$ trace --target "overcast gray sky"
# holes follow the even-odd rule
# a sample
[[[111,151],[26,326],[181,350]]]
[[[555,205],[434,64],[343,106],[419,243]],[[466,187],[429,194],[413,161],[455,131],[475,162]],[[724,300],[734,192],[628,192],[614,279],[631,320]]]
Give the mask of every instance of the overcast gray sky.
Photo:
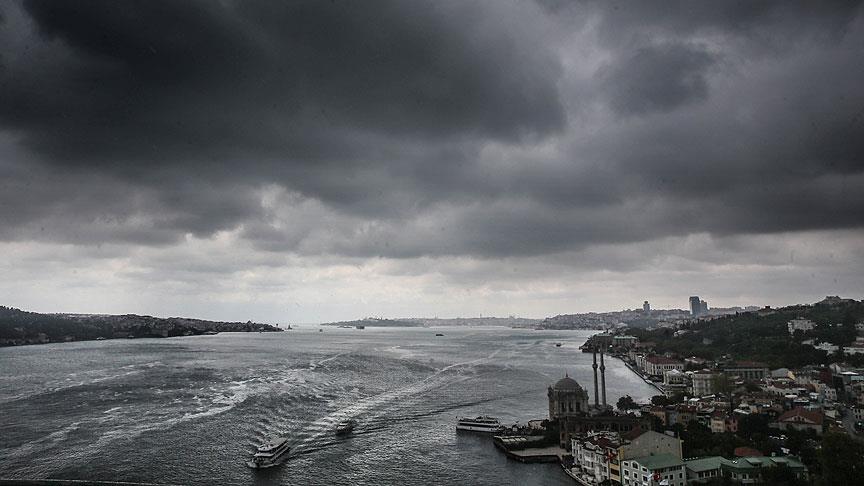
[[[0,303],[40,311],[140,313],[286,322],[314,322],[370,316],[548,315],[638,307],[646,298],[656,307],[686,308],[688,295],[699,294],[713,306],[810,303],[830,294],[864,298],[864,16],[859,2],[759,2],[473,1],[255,2],[140,1],[9,1],[0,8]]]

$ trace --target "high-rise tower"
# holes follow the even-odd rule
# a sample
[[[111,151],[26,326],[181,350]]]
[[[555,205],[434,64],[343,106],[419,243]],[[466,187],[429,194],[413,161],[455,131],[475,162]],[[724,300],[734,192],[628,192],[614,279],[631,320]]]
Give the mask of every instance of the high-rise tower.
[[[689,299],[691,315],[693,316],[697,316],[701,314],[701,301],[699,296],[691,296]]]

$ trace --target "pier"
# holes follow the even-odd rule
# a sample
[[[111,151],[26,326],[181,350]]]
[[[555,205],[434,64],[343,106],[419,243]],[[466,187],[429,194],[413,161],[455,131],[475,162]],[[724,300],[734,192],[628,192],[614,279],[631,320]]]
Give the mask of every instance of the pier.
[[[542,437],[537,440],[530,436],[495,436],[493,439],[495,446],[509,458],[525,463],[542,463],[559,462],[566,453],[565,450],[557,446],[542,446]],[[533,443],[537,443],[535,447],[530,447]]]

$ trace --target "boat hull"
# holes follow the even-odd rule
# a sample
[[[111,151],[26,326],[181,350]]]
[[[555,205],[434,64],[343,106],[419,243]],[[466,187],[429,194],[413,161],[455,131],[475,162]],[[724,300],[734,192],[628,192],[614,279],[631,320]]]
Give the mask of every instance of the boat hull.
[[[264,469],[277,466],[282,462],[280,461],[272,461],[257,463],[251,460],[246,462],[247,466],[252,469]]]
[[[457,430],[476,432],[497,433],[503,431],[505,427],[489,427],[469,425],[460,425],[455,426]]]

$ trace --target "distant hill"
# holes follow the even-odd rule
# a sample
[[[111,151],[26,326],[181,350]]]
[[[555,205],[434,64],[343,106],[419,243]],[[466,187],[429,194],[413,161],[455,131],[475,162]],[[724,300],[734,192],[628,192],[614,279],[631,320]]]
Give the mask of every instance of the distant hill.
[[[842,347],[852,345],[858,336],[858,323],[864,323],[864,302],[834,297],[829,297],[814,304],[797,305],[774,309],[768,308],[720,317],[691,319],[675,327],[647,330],[630,328],[628,332],[639,338],[642,343],[651,342],[656,353],[670,353],[683,357],[694,356],[710,360],[729,359],[766,362],[772,367],[797,367],[812,364],[825,365],[834,361],[864,362],[863,355],[846,356],[839,353],[830,354],[815,347],[811,343],[822,342]],[[815,329],[790,335],[787,326],[787,321],[798,318],[809,319],[815,323]]]
[[[461,318],[412,318],[407,320],[421,322],[426,326],[496,326],[509,327],[532,328],[542,321],[539,319],[535,319],[512,317],[489,317]]]
[[[163,318],[131,314],[122,315],[62,314],[47,314],[31,312],[9,307],[0,306],[0,346],[62,342],[85,340],[142,337],[166,337],[198,335],[210,332],[277,332],[282,330],[271,325],[249,322],[223,322],[173,317]]]
[[[372,318],[328,323],[322,324],[329,326],[344,326],[355,327],[359,325],[367,327],[423,327],[446,326],[492,326],[515,327],[524,327],[531,328],[542,321],[538,319],[532,319],[512,317],[479,317],[477,318],[396,318],[392,319]]]
[[[679,320],[690,316],[688,311],[677,309],[660,309],[647,312],[640,310],[628,310],[605,312],[594,312],[575,314],[564,314],[546,318],[536,326],[541,329],[554,329],[558,330],[577,329],[594,329],[598,330],[609,329],[626,326],[641,328],[653,326],[659,322]]]
[[[405,319],[391,319],[369,318],[349,321],[343,321],[321,324],[327,326],[333,326],[354,327],[358,326],[371,327],[421,327],[424,325],[419,322],[415,322]]]

